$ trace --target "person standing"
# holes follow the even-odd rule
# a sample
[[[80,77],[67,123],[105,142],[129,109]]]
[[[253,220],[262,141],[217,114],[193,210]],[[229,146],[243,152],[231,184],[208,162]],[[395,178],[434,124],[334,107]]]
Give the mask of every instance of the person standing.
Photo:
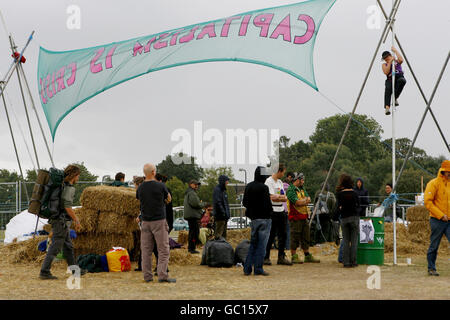
[[[358,212],[359,202],[359,198],[357,194],[353,189],[353,181],[350,176],[346,174],[342,174],[339,179],[339,183],[336,189],[337,207],[336,213],[333,218],[337,221],[340,217],[342,222],[343,242],[343,262],[345,268],[355,267],[357,266],[356,259],[358,243],[358,239],[360,218]]]
[[[66,259],[68,266],[72,266],[76,265],[74,255],[73,246],[70,235],[70,227],[72,222],[74,222],[76,231],[79,231],[80,227],[80,223],[78,218],[72,208],[75,194],[75,189],[74,185],[78,182],[81,172],[81,170],[76,165],[68,165],[64,171],[64,187],[62,191],[60,200],[61,206],[57,214],[49,218],[49,223],[52,227],[52,240],[45,258],[41,267],[39,278],[43,280],[53,280],[58,278],[50,273],[51,266],[54,259],[62,250],[64,258]],[[87,271],[83,269],[80,270],[81,275],[85,274]]]
[[[134,270],[137,271],[142,271],[142,257],[140,245],[141,232],[142,222],[142,212],[140,212],[140,214],[136,219],[136,221],[139,225],[139,230],[133,232],[135,246],[134,247],[134,252],[130,255],[136,257],[137,257],[138,263],[138,267]],[[136,192],[138,188],[145,180],[145,177],[137,176],[133,177],[133,182]]]
[[[128,183],[124,182],[125,180],[125,174],[121,172],[120,172],[115,175],[115,179],[111,184],[111,186],[120,187],[127,187],[129,186]]]
[[[283,188],[286,193],[289,187],[292,182],[295,175],[293,172],[287,172],[285,181],[283,183]],[[286,214],[286,240],[285,249],[289,250],[290,248],[290,225],[288,219],[288,215]],[[283,206],[286,213],[287,213],[288,212],[287,203],[288,202],[283,202]]]
[[[168,203],[166,203],[166,218],[169,228],[169,235],[173,228],[174,217],[173,212],[173,202],[171,201]],[[170,189],[171,188],[168,188],[166,183],[167,183],[168,178],[166,175],[162,175],[162,182],[166,187],[168,191],[172,198],[172,193]]]
[[[260,170],[265,168],[260,166],[256,168],[254,176],[254,181],[248,184],[245,189],[243,199],[243,205],[246,209],[245,215],[250,219],[251,234],[250,245],[247,257],[244,263],[244,275],[250,275],[253,271],[255,275],[269,276],[268,272],[264,271],[263,267],[263,263],[272,222],[271,216],[272,210],[272,202],[271,204],[269,189],[265,184],[266,176],[262,175]]]
[[[289,220],[291,233],[291,237],[290,246],[292,263],[303,263],[299,258],[296,249],[300,246],[304,253],[304,262],[318,263],[321,261],[315,258],[309,251],[310,237],[309,214],[307,205],[312,201],[304,188],[304,176],[302,172],[294,176],[293,182],[289,187],[287,191]]]
[[[265,259],[263,264],[271,265],[270,256],[270,251],[276,235],[278,239],[278,259],[277,264],[282,265],[292,265],[292,263],[285,258],[285,246],[287,234],[286,223],[286,214],[283,204],[287,200],[281,179],[284,176],[286,169],[283,164],[279,164],[278,169],[274,174],[266,179],[265,183],[268,187],[272,204],[272,215],[271,213],[272,224],[268,242],[267,243]]]
[[[366,216],[366,211],[369,205],[369,197],[368,190],[364,188],[364,182],[361,178],[357,178],[356,181],[356,185],[354,189],[354,190],[358,195],[360,201],[360,205],[358,208],[358,214],[361,218],[362,217]]]
[[[229,182],[229,178],[225,175],[221,175],[218,179],[218,185],[214,188],[213,193],[213,213],[215,224],[215,239],[222,237],[226,240],[227,230],[227,222],[230,217],[230,212],[227,192],[226,188]]]
[[[325,242],[336,242],[338,237],[338,228],[334,227],[331,217],[334,210],[336,204],[336,200],[335,196],[330,190],[328,182],[324,189],[323,195],[319,189],[314,196],[314,206],[319,201],[318,209],[316,213],[315,220],[311,223],[312,233],[311,237],[313,245]]]
[[[424,199],[424,203],[430,214],[430,225],[431,229],[430,244],[427,254],[428,268],[428,274],[431,276],[439,276],[439,274],[436,270],[436,264],[437,255],[441,239],[444,234],[450,243],[450,225],[449,221],[450,207],[450,161],[445,159],[442,163],[436,178],[428,182],[425,190]]]
[[[200,253],[196,249],[196,247],[199,242],[199,223],[202,216],[202,204],[198,196],[196,191],[198,190],[200,183],[196,180],[191,180],[189,183],[188,189],[186,190],[184,200],[184,217],[188,222],[189,227],[188,240],[188,249],[189,253],[193,254]]]
[[[390,111],[392,96],[392,69],[392,65],[395,59],[395,82],[394,86],[395,92],[395,106],[398,106],[399,104],[397,100],[401,93],[406,83],[406,79],[404,78],[404,74],[401,65],[403,62],[403,58],[399,52],[392,46],[392,50],[398,58],[396,60],[389,51],[384,51],[382,54],[382,58],[386,63],[382,64],[382,72],[386,75],[387,79],[385,81],[385,97],[384,95],[385,113],[386,115],[390,115]]]
[[[165,204],[171,201],[171,196],[163,183],[156,181],[155,177],[156,173],[156,167],[151,163],[144,165],[143,169],[145,176],[145,181],[137,188],[136,197],[140,202],[140,206],[142,215],[141,243],[142,267],[145,282],[149,282],[153,281],[152,266],[152,253],[155,242],[158,249],[158,259],[157,266],[158,282],[166,282],[173,283],[177,281],[169,276],[167,271],[169,260],[170,252],[168,232],[168,226],[165,215]]]

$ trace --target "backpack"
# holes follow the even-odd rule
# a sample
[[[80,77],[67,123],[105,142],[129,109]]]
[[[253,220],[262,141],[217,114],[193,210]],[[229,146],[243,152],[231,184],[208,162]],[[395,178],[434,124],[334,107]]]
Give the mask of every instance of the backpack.
[[[201,265],[207,265],[210,267],[229,267],[233,266],[234,262],[234,251],[232,246],[223,238],[220,238],[216,240],[208,240],[203,249]]]
[[[61,195],[64,188],[64,171],[56,168],[50,168],[49,171],[43,170],[39,170],[37,178],[34,187],[28,210],[29,212],[37,215],[42,218],[49,219],[58,217],[61,211]]]

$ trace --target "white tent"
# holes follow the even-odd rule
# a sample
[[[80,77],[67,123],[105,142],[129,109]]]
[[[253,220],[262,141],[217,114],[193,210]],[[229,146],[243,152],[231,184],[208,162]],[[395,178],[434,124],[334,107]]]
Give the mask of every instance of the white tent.
[[[36,222],[37,218],[36,215],[29,213],[27,209],[11,219],[10,222],[6,226],[4,242],[6,244],[11,243],[16,237],[18,242],[23,241],[29,239],[33,237],[32,233],[34,232],[36,226]],[[40,218],[38,224],[37,231],[43,230],[43,226],[47,224],[47,219]]]

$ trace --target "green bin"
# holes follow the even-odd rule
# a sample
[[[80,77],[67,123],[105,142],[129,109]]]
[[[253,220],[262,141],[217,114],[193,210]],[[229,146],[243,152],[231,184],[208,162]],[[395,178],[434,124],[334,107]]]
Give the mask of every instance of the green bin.
[[[371,219],[374,227],[374,241],[371,243],[360,243],[360,239],[358,235],[357,264],[374,265],[384,265],[384,217],[361,217],[361,220]]]

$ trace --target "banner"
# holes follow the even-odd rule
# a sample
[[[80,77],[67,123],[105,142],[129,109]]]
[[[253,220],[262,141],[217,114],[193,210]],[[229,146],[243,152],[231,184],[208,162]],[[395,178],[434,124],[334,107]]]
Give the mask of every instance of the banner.
[[[263,65],[283,71],[303,81],[317,91],[313,67],[313,49],[318,30],[323,19],[336,0],[312,0],[305,2],[243,13],[226,18],[197,24],[151,35],[84,49],[57,52],[40,48],[38,70],[38,86],[40,99],[54,140],[57,127],[64,117],[83,102],[108,89],[123,82],[154,71],[186,64],[217,61],[238,61]]]

